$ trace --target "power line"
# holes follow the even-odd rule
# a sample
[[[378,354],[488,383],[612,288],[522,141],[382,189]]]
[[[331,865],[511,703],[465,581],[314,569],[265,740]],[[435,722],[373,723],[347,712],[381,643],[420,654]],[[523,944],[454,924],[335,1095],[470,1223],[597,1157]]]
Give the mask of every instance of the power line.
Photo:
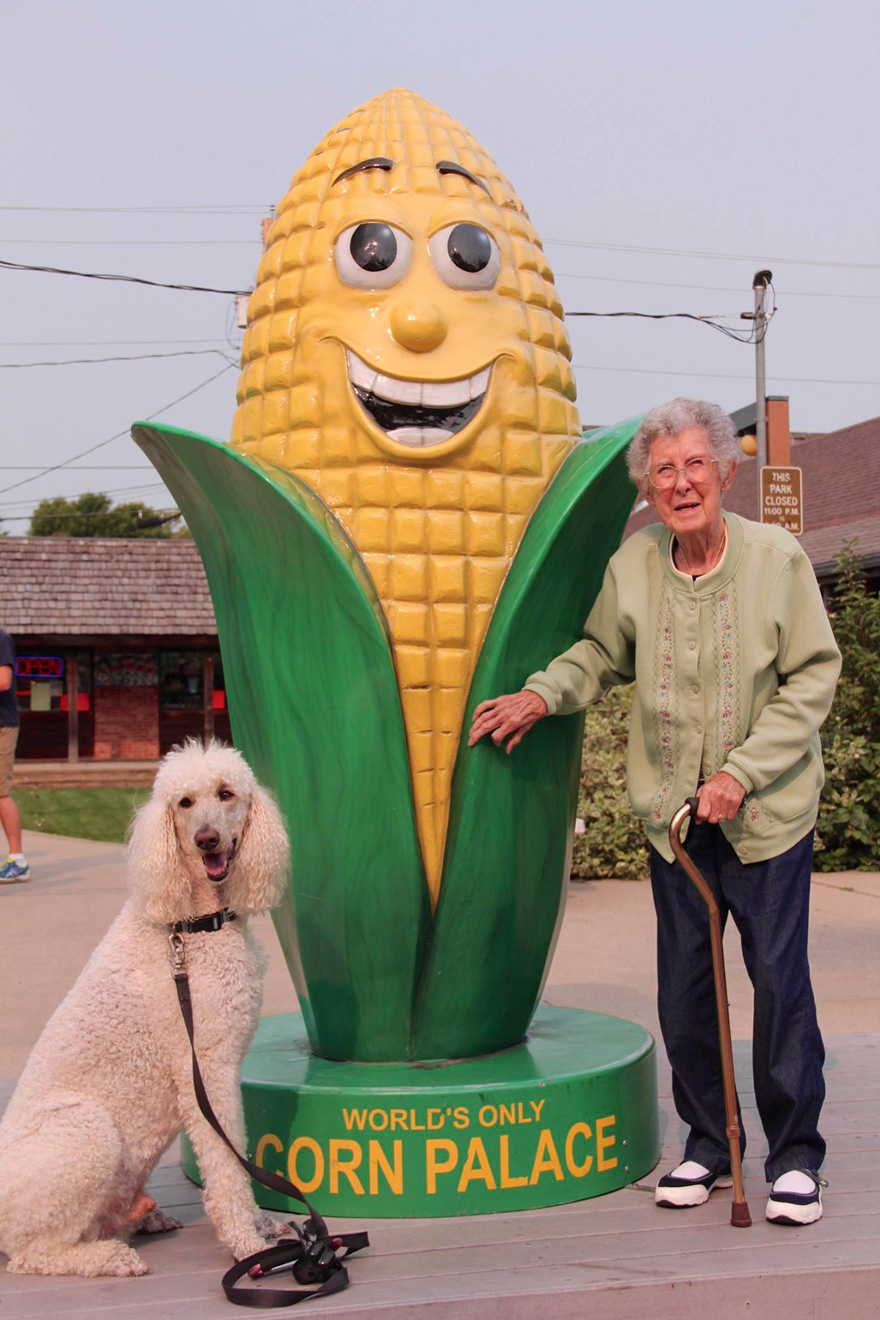
[[[683,370],[655,369],[573,363],[573,368],[581,370],[619,372],[668,376],[717,378],[755,381],[753,374],[706,372]],[[808,377],[794,377],[773,373],[773,379],[777,381],[796,383],[874,386],[880,386],[880,380],[859,380],[820,378],[812,376]]]
[[[99,495],[126,495],[133,491],[155,490],[165,484],[154,468],[149,470],[150,476],[149,482],[140,482],[135,486],[114,486],[105,491],[98,491]],[[95,490],[79,491],[77,495],[68,495],[61,491],[56,495],[41,495],[40,499],[79,499],[79,495],[95,495]],[[33,499],[33,494],[16,499],[4,500],[4,508],[11,508],[17,504],[29,504]],[[83,467],[69,467],[70,473],[80,473]],[[94,471],[103,471],[97,467]]]
[[[763,260],[771,261],[775,264],[789,264],[864,270],[880,270],[880,263],[862,263],[802,258],[795,258],[774,256],[762,257],[746,254],[717,253],[684,249],[659,248],[637,245],[610,244],[580,240],[573,240],[546,238],[544,243],[562,246],[668,256],[706,259],[748,261]]]
[[[0,341],[0,347],[12,347],[16,348],[31,347],[77,347],[114,345],[119,346],[138,346],[196,344],[217,344],[227,342],[217,337],[204,337],[197,339],[184,339],[178,340],[170,339],[148,340],[88,340],[66,341]]]
[[[19,212],[117,214],[222,214],[245,215],[255,214],[264,215],[271,211],[272,205],[248,204],[206,204],[204,205],[156,207],[119,206],[113,207],[0,205],[0,211]]]
[[[0,369],[40,367],[51,367],[118,362],[127,362],[207,355],[218,355],[226,361],[231,361],[221,349],[180,350],[163,353],[153,353],[130,355],[117,355],[101,357],[43,361],[0,363]],[[232,361],[230,365],[239,365]]]
[[[151,489],[158,489],[163,488],[164,484],[155,469],[152,469],[152,479],[148,482],[140,482],[136,485],[119,488],[110,488],[97,492],[93,490],[81,491],[72,495],[61,492],[50,495],[42,496],[41,500],[62,498],[71,500],[79,498],[84,495],[97,493],[109,495],[123,494]],[[32,496],[19,498],[4,503],[4,507],[8,509],[30,503],[34,500]],[[79,471],[82,469],[68,469],[72,471]]]
[[[642,280],[566,272],[554,272],[556,279],[573,279],[625,284],[639,286],[709,291],[716,291],[736,293],[741,296],[743,290],[730,286],[708,286],[649,280]],[[783,297],[839,298],[865,300],[880,300],[880,294],[868,294],[787,290],[783,291]]]
[[[154,471],[151,465],[137,464],[101,464],[99,465],[83,465],[77,468],[69,467],[69,471],[144,471]],[[44,471],[43,465],[0,464],[0,471]]]
[[[140,511],[132,509],[124,510],[118,507],[117,508],[105,511],[93,511],[66,513],[47,512],[38,516],[51,518],[53,520],[88,519],[118,517],[121,513],[125,513],[136,519],[140,516]],[[33,521],[34,514],[24,514],[11,516],[1,515],[3,522],[22,521]],[[177,517],[183,516],[177,513]]]
[[[87,272],[56,267],[12,262],[0,258],[0,268],[12,270],[46,273],[70,276],[109,282],[123,282],[152,287],[183,291],[202,292],[236,297],[249,292],[248,290],[235,290],[157,281],[127,275]]]
[[[179,246],[248,246],[252,247],[261,243],[260,237],[255,239],[227,240],[198,239],[186,240],[176,239],[122,240],[106,239],[94,240],[72,239],[38,239],[0,238],[0,243],[13,245],[68,246]]]
[[[31,265],[0,260],[0,268],[44,272],[107,281],[117,281],[170,289],[224,294],[228,296],[238,296],[246,291],[224,290],[199,286],[159,282],[126,275],[89,273],[53,267]],[[712,318],[684,312],[670,313],[650,313],[623,311],[615,312],[576,312],[567,312],[567,317],[602,317],[611,318],[628,317],[657,320],[664,319],[686,319],[700,322],[741,343],[753,343],[754,331],[740,333],[722,325]],[[4,364],[0,366],[63,365],[72,365],[72,362],[58,363]]]
[[[244,203],[240,204],[204,204],[169,206],[126,206],[104,207],[68,206],[0,205],[0,212],[12,212],[78,214],[168,214],[259,215],[264,216],[272,212],[273,204]],[[684,256],[723,260],[767,260],[785,264],[796,264],[857,269],[880,269],[880,264],[848,262],[824,259],[756,256],[752,254],[717,253],[698,250],[652,247],[644,245],[626,245],[547,237],[543,242],[555,245],[640,253],[653,255]]]
[[[607,318],[611,319],[628,318],[657,320],[670,319],[688,319],[707,326],[740,343],[754,343],[755,327],[748,331],[739,332],[719,323],[718,317],[681,312],[673,313],[651,313],[631,311],[601,312],[589,311],[571,311],[565,313],[565,319],[583,317]]]
[[[50,473],[61,469],[113,442],[129,435],[129,428],[126,429],[96,444],[60,463],[45,468],[31,477],[25,478],[4,488],[0,488],[1,495]],[[153,413],[142,419],[149,422],[201,390],[233,368],[233,364],[229,363],[213,375]]]

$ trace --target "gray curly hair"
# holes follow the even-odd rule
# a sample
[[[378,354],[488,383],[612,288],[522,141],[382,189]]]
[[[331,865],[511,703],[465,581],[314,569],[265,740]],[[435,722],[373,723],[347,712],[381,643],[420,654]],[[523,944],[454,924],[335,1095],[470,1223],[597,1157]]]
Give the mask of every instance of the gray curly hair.
[[[732,419],[716,404],[707,401],[678,397],[651,410],[642,421],[627,451],[627,460],[630,478],[641,491],[646,486],[651,443],[661,436],[675,438],[685,429],[692,426],[700,427],[706,432],[711,455],[718,462],[721,479],[725,479],[740,456],[740,440]]]

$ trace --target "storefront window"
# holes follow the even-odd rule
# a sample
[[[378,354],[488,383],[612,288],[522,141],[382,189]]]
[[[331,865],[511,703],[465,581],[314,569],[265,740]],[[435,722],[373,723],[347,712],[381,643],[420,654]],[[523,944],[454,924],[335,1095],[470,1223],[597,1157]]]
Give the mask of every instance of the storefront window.
[[[15,672],[16,692],[19,708],[23,712],[46,713],[68,710],[68,688],[71,659],[75,657],[78,663],[77,685],[78,689],[78,710],[87,712],[91,707],[92,669],[91,651],[52,653],[20,653],[16,660]]]
[[[182,710],[201,710],[203,706],[203,655],[197,652],[163,652],[160,656],[160,708],[165,711]]]
[[[214,672],[212,706],[215,711],[225,711],[227,707],[224,675],[221,655],[219,651],[213,653]]]

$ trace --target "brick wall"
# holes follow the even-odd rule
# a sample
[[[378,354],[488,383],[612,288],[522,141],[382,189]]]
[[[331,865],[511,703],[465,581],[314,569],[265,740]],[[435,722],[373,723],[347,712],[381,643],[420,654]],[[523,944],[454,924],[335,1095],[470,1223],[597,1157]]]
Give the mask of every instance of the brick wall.
[[[159,687],[96,687],[94,694],[95,704],[95,723],[94,756],[96,760],[130,760],[157,759],[160,754],[159,729]]]

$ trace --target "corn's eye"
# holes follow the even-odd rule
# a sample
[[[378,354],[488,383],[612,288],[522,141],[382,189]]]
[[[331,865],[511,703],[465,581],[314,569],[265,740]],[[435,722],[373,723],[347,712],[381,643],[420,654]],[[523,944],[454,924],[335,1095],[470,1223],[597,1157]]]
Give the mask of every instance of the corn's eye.
[[[179,807],[183,809],[189,809],[192,805],[192,798],[186,797],[181,798],[179,802]]]
[[[337,270],[343,283],[351,287],[373,289],[390,287],[400,280],[408,268],[412,250],[412,241],[403,231],[382,222],[365,222],[345,230],[336,241],[335,253]]]
[[[496,242],[485,229],[471,223],[460,223],[438,231],[429,239],[429,248],[432,261],[437,272],[447,285],[456,289],[486,290],[494,287],[500,267],[500,254]]]

